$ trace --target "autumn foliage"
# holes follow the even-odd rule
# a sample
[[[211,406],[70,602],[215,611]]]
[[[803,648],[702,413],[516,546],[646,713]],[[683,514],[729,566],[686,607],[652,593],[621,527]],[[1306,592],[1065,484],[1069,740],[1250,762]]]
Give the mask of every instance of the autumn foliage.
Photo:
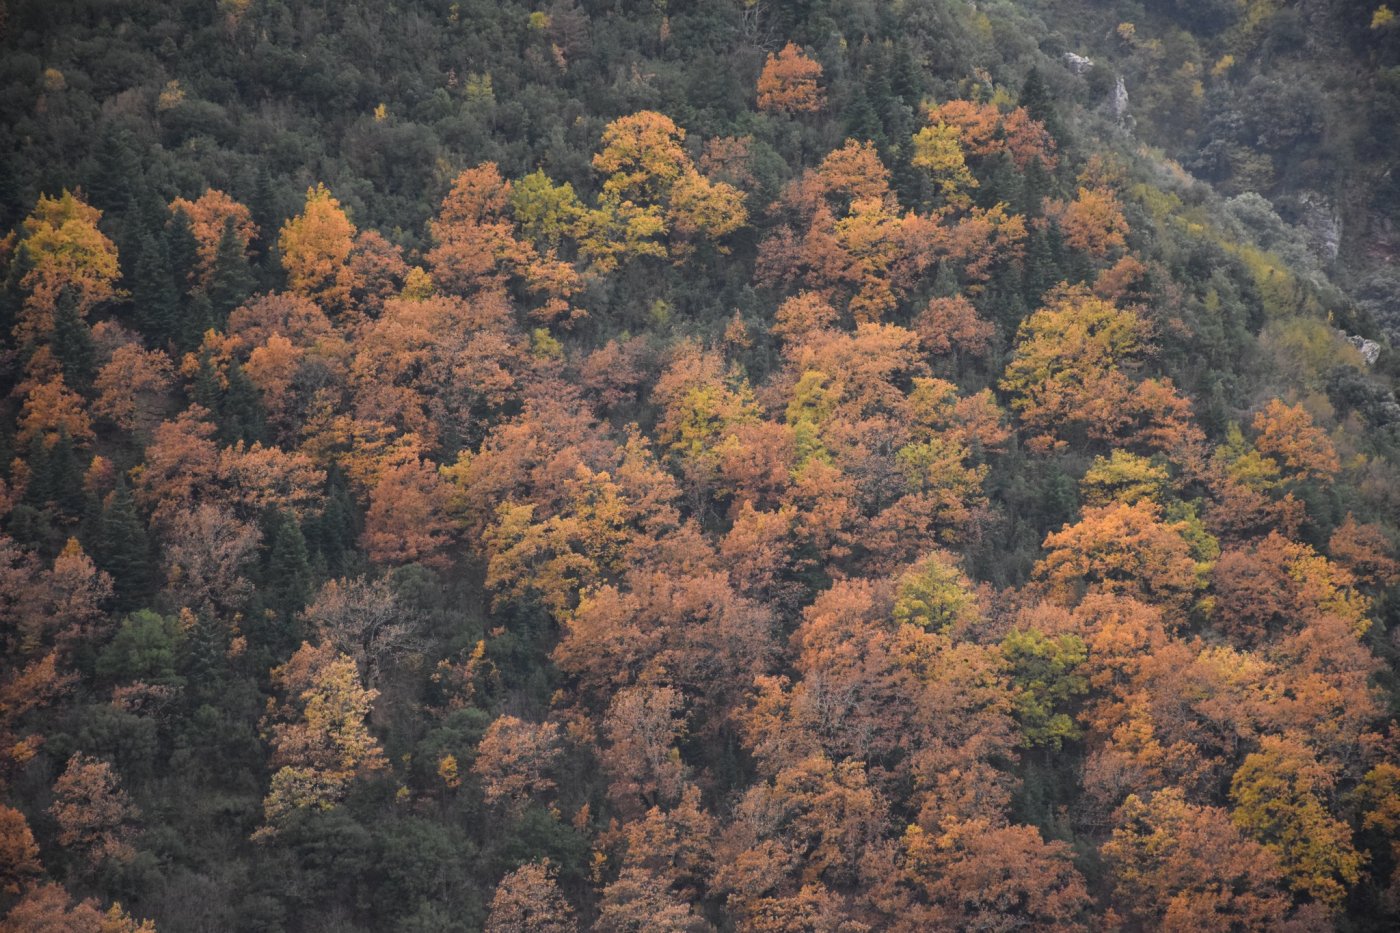
[[[151,916],[173,929],[579,931],[1296,930],[1393,928],[1400,919],[1400,735],[1396,729],[1397,450],[1390,356],[1368,367],[1334,328],[1363,328],[1361,312],[1232,234],[1263,208],[1246,196],[1222,206],[1120,133],[1089,145],[1096,114],[1052,101],[1037,70],[1019,94],[995,68],[927,82],[941,60],[846,36],[850,5],[830,4],[788,42],[786,6],[633,12],[661,57],[617,53],[600,4],[553,3],[478,35],[473,4],[445,4],[412,28],[453,34],[463,58],[409,109],[367,96],[382,26],[351,3],[366,73],[324,71],[317,49],[324,17],[218,3],[224,50],[294,79],[306,97],[355,100],[337,158],[276,182],[300,132],[267,101],[267,170],[210,155],[224,107],[187,105],[180,82],[108,109],[154,121],[190,155],[189,175],[142,175],[125,211],[107,157],[94,160],[94,193],[33,194],[0,244],[0,399],[9,418],[0,441],[0,929],[152,933]],[[674,106],[689,47],[746,36],[735,75],[709,76],[704,104]],[[938,27],[980,56],[1014,38],[970,8]],[[520,52],[520,73],[458,71],[501,42]],[[353,166],[374,160],[405,172],[387,193],[356,186]],[[295,64],[272,53],[288,30],[301,37]],[[568,127],[531,123],[558,98]],[[923,4],[866,5],[874,22]],[[58,112],[61,77],[37,77]],[[207,162],[228,178],[194,185]]]

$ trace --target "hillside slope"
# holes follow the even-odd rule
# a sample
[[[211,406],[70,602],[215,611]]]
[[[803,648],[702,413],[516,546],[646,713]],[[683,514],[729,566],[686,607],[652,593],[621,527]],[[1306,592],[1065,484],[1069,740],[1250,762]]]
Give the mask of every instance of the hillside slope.
[[[619,0],[591,3],[10,0],[0,5],[0,821],[0,931],[382,930],[1384,930],[1400,922],[1400,645],[1400,420],[1391,317],[1389,92],[1400,22],[1350,4]]]

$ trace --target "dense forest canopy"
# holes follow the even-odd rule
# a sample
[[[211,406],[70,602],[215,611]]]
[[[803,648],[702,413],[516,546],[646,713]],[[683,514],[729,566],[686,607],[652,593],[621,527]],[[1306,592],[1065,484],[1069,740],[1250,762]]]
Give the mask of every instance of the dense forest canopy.
[[[1400,17],[1375,1],[616,0],[590,1],[0,0],[0,931],[461,931],[1384,930],[1400,921],[1400,404],[1398,400]]]

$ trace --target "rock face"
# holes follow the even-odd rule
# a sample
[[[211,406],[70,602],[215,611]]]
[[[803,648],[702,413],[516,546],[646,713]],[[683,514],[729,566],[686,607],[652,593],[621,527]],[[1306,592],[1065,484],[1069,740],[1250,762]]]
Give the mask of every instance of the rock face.
[[[1363,337],[1359,335],[1345,335],[1345,339],[1356,348],[1367,365],[1373,365],[1379,357],[1381,346],[1378,342]]]
[[[1117,80],[1112,101],[1113,113],[1118,122],[1122,123],[1126,117],[1129,99],[1124,80],[1120,75]]]
[[[1312,247],[1329,262],[1335,261],[1339,254],[1342,236],[1342,220],[1337,210],[1325,197],[1314,192],[1306,192],[1300,198],[1303,211],[1302,223],[1307,233]]]
[[[1075,75],[1082,75],[1092,69],[1094,65],[1093,59],[1070,52],[1065,52],[1063,56],[1067,66]]]

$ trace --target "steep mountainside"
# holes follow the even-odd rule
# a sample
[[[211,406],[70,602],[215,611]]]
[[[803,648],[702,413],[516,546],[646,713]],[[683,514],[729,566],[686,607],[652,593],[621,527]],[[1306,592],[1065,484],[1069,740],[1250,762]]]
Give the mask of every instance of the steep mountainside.
[[[336,1],[242,0],[0,1],[0,931],[459,931],[1386,930],[1400,925],[1400,431],[1395,146],[1400,104],[1400,22],[1387,6],[1235,0],[1088,3],[885,0]]]

